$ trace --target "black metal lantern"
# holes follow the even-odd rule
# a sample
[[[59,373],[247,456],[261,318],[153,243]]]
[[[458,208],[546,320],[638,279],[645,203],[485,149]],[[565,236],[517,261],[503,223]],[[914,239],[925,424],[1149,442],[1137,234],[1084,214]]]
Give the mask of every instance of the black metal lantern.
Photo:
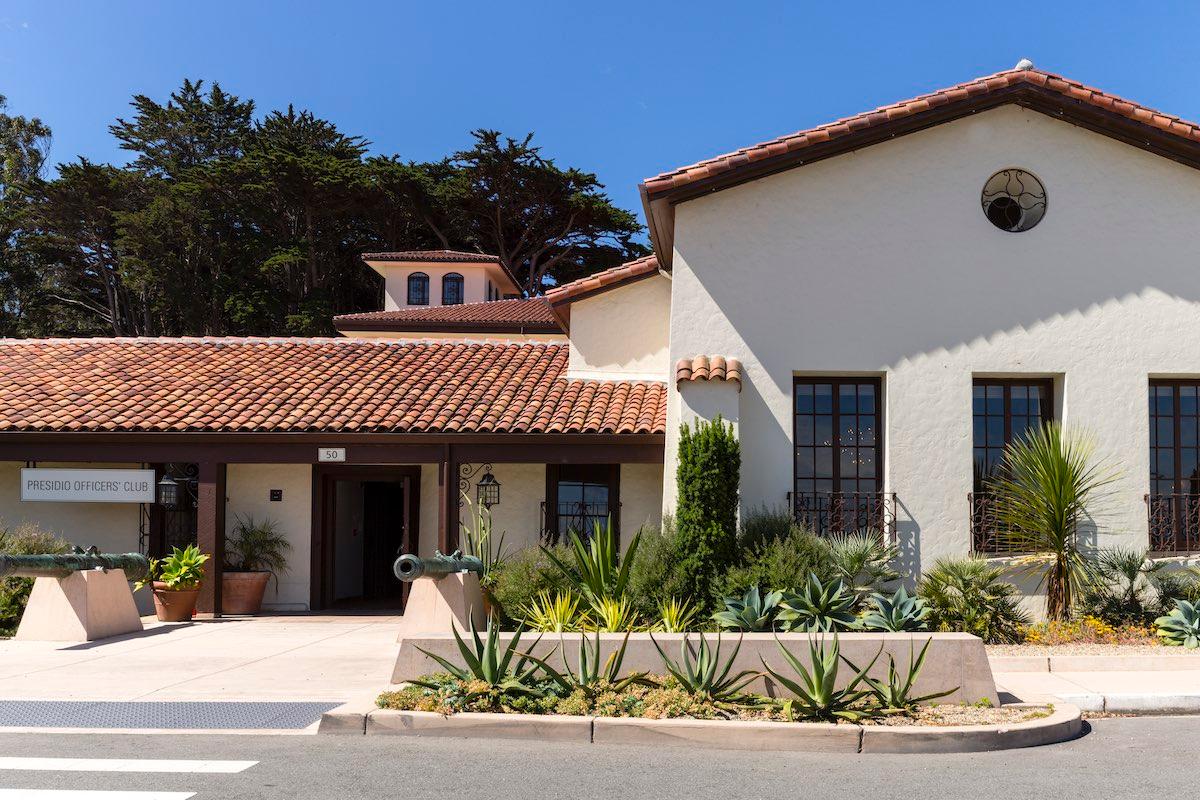
[[[177,481],[169,475],[164,474],[160,481],[157,484],[156,489],[157,503],[166,508],[173,509],[178,507],[179,499],[179,487]]]
[[[483,475],[478,482],[476,487],[477,491],[477,502],[484,507],[489,509],[493,506],[498,505],[500,501],[500,492],[501,484],[496,479],[489,469]]]

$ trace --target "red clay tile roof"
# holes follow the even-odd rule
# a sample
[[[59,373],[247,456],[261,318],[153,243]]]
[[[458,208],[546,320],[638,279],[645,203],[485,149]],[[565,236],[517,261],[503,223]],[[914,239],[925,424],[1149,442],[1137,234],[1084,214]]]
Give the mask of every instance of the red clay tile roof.
[[[658,272],[659,267],[658,260],[653,254],[623,264],[553,288],[545,292],[544,298],[555,306],[576,300],[648,277]]]
[[[500,263],[498,257],[491,255],[464,251],[444,250],[411,250],[404,251],[365,253],[360,257],[365,261],[425,262],[470,263]]]
[[[374,330],[389,331],[436,332],[460,331],[474,333],[564,333],[564,327],[545,299],[541,298],[504,300],[445,306],[432,306],[390,311],[373,312],[336,316],[333,321],[338,331],[363,331]]]
[[[670,270],[673,250],[673,202],[812,161],[955,118],[976,109],[1012,102],[1069,119],[1135,145],[1200,167],[1200,126],[1058,75],[1033,68],[1014,68],[747,147],[646,179],[640,186],[652,240],[665,268]]]
[[[424,433],[664,433],[666,423],[665,384],[655,382],[566,380],[567,344],[420,343],[353,339],[227,339],[99,339],[11,340],[0,342],[0,431],[306,431]]]
[[[741,384],[742,367],[738,359],[719,356],[698,355],[691,358],[680,359],[676,364],[675,376],[677,386],[684,381],[709,381],[722,382],[726,381],[738,384],[739,392]]]

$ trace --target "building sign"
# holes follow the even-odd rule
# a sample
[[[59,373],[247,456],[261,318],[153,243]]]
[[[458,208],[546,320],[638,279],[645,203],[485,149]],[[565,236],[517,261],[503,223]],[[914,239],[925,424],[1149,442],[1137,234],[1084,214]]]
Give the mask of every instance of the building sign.
[[[318,462],[345,462],[346,458],[346,448],[327,448],[323,447],[318,449]]]
[[[21,501],[56,502],[136,503],[155,503],[155,470],[125,469],[79,469],[23,468],[21,472]]]

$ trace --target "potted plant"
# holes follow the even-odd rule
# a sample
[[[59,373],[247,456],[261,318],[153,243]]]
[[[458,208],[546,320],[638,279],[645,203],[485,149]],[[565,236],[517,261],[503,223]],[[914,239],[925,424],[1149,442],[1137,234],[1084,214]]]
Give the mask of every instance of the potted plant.
[[[270,578],[287,571],[287,554],[292,546],[279,530],[276,521],[269,519],[260,522],[251,517],[243,518],[239,516],[232,535],[226,544],[226,564],[222,579],[222,612],[226,614],[256,614],[260,612],[266,587]]]
[[[186,621],[192,618],[204,573],[203,566],[210,556],[201,553],[196,545],[191,545],[183,550],[175,547],[166,559],[150,559],[148,573],[145,579],[137,583],[135,589],[151,584],[157,618],[161,621],[172,622]]]

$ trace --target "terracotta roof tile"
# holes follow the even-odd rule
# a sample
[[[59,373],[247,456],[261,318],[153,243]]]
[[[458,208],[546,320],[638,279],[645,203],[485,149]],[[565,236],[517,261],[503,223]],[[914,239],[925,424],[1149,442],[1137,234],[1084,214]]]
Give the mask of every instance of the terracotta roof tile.
[[[473,252],[449,250],[412,250],[404,251],[364,253],[361,257],[364,261],[420,262],[429,263],[441,262],[452,263],[500,263],[497,256]]]
[[[649,276],[658,272],[659,268],[658,259],[653,255],[649,255],[553,288],[545,292],[544,297],[552,305],[557,305],[575,300],[587,295],[617,287]]]
[[[539,433],[664,433],[666,425],[665,384],[652,382],[567,380],[568,345],[452,342],[405,342],[352,339],[182,339],[99,339],[11,340],[0,342],[0,437],[3,431],[305,431]]]
[[[1200,125],[1167,115],[1136,103],[1045,71],[1030,68],[1007,70],[810,129],[791,134],[666,172],[644,181],[644,189],[650,197],[711,177],[736,170],[740,166],[777,153],[780,144],[786,145],[789,151],[844,136],[890,121],[920,113],[948,103],[1021,84],[1033,85],[1143,123],[1192,142],[1200,142]]]
[[[443,331],[449,328],[460,328],[464,331],[507,332],[533,332],[562,333],[563,326],[547,301],[542,298],[530,298],[493,301],[458,305],[419,307],[393,311],[372,312],[337,316],[333,321],[337,330]]]
[[[675,375],[677,387],[682,382],[706,381],[729,382],[736,383],[740,392],[742,373],[742,366],[738,359],[719,356],[698,355],[691,358],[682,358],[676,364]]]

